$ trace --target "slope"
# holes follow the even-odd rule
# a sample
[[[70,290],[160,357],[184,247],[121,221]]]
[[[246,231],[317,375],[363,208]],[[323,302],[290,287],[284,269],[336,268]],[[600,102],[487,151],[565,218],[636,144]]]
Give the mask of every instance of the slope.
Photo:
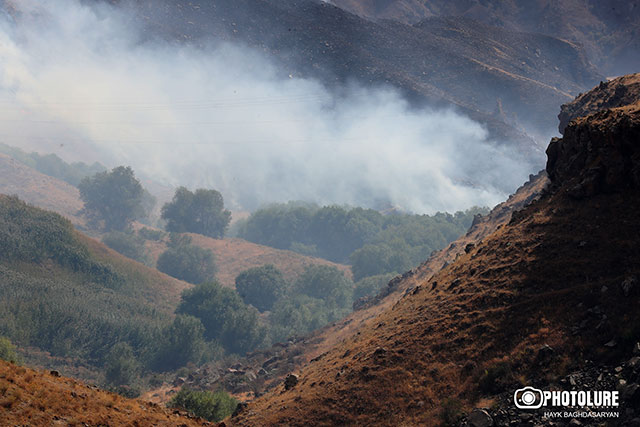
[[[43,174],[4,154],[0,153],[0,194],[16,195],[27,202],[42,208],[55,211],[65,216],[77,227],[84,227],[86,221],[77,213],[83,208],[78,189],[61,180]]]
[[[332,3],[347,10],[369,19],[391,19],[413,24],[426,18],[451,16],[471,18],[494,26],[528,32],[545,34],[579,43],[584,46],[590,57],[591,61],[595,63],[606,73],[623,74],[637,70],[640,45],[637,35],[638,27],[638,3],[633,1],[608,1],[604,2],[591,0],[509,0],[500,2],[432,0],[333,0]]]
[[[42,364],[55,363],[64,371],[72,372],[76,364],[91,368],[94,373],[103,368],[104,359],[113,346],[120,341],[129,343],[139,358],[149,361],[157,344],[158,335],[171,321],[182,291],[190,286],[122,256],[75,230],[69,221],[57,214],[30,206],[16,198],[0,195],[0,295],[0,335],[6,336],[23,348],[33,346],[50,353],[58,359],[38,359]],[[30,350],[25,354],[28,361],[32,355],[40,357],[37,351]]]
[[[232,238],[216,239],[194,233],[184,233],[191,238],[193,244],[202,248],[211,250],[214,255],[217,268],[216,278],[222,285],[233,288],[235,287],[235,279],[239,273],[250,268],[271,264],[281,271],[287,281],[292,282],[303,272],[305,267],[311,265],[325,265],[334,267],[346,273],[347,276],[351,276],[350,268],[345,265],[334,263],[323,259],[306,256],[290,251],[277,249],[257,244],[238,238]],[[165,241],[147,241],[146,246],[153,261],[156,262],[161,253],[165,251],[167,246]]]
[[[467,411],[492,399],[498,402],[524,384],[540,387],[571,388],[570,381],[562,381],[570,372],[585,372],[590,365],[618,366],[640,336],[640,314],[636,309],[640,294],[636,279],[640,273],[637,210],[640,205],[640,147],[640,103],[608,111],[571,122],[563,140],[554,143],[561,148],[555,162],[547,164],[554,190],[513,216],[510,222],[427,281],[418,281],[413,289],[354,336],[346,339],[301,370],[297,385],[286,391],[282,386],[255,401],[233,421],[236,425],[317,424],[436,425],[451,414],[451,400]],[[624,386],[622,417],[633,417],[636,395]],[[541,420],[542,413],[526,414],[529,420]]]
[[[89,386],[72,379],[61,377],[54,371],[50,373],[17,366],[0,360],[0,426],[29,425],[33,426],[54,425],[115,425],[194,426],[211,425],[209,422],[191,417],[179,412],[162,408],[154,404],[130,399]]]
[[[329,87],[339,88],[355,80],[368,86],[390,85],[398,88],[417,104],[430,103],[434,105],[454,106],[472,118],[486,124],[496,140],[531,144],[531,140],[518,128],[493,114],[497,98],[502,98],[504,108],[510,119],[514,112],[531,126],[544,125],[552,121],[550,111],[600,79],[599,73],[586,61],[578,45],[538,34],[526,34],[527,43],[513,43],[513,31],[494,29],[502,35],[497,39],[508,41],[510,50],[494,49],[496,42],[479,33],[479,37],[488,43],[477,46],[471,57],[464,54],[464,44],[455,32],[442,35],[428,34],[422,29],[396,22],[369,22],[322,1],[307,0],[292,2],[245,0],[218,0],[209,2],[137,2],[135,12],[146,35],[205,46],[212,40],[225,40],[246,44],[266,53],[281,63],[284,75],[317,77]]]

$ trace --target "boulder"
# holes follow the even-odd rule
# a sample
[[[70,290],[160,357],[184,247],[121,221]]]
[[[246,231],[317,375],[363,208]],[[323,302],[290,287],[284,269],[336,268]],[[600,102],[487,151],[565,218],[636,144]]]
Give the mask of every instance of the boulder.
[[[293,388],[297,385],[298,381],[298,376],[294,374],[290,374],[285,378],[284,383],[285,390],[289,390]]]
[[[477,408],[472,411],[468,417],[468,422],[470,426],[475,427],[490,427],[494,425],[493,419],[489,413],[484,409]]]

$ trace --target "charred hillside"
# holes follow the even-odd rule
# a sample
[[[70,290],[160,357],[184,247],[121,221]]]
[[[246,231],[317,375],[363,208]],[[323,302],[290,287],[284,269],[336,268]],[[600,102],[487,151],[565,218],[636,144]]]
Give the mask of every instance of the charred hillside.
[[[640,107],[637,103],[574,120],[561,141],[554,141],[558,153],[550,158],[547,170],[553,184],[544,196],[513,216],[511,221],[428,280],[419,281],[396,303],[359,331],[301,369],[297,383],[292,381],[259,398],[231,421],[236,425],[317,424],[435,425],[455,421],[475,407],[493,407],[487,413],[497,425],[542,422],[542,412],[518,413],[512,405],[513,391],[525,384],[544,389],[617,388],[621,393],[621,426],[638,416],[638,364],[631,359],[634,346],[640,339],[639,287],[640,226],[636,220],[640,201],[638,183]],[[576,196],[572,189],[581,183],[586,190]],[[625,159],[620,166],[615,159]]]
[[[604,72],[611,74],[624,74],[637,70],[640,47],[637,35],[640,9],[636,1],[554,0],[509,0],[497,2],[488,2],[480,0],[463,1],[437,0],[335,0],[331,2],[361,16],[376,20],[391,19],[412,24],[431,17],[446,17],[450,16],[470,18],[493,26],[515,30],[549,35],[581,44],[589,55],[591,60]]]
[[[366,85],[389,85],[399,88],[413,103],[456,107],[469,116],[486,124],[496,139],[530,145],[531,141],[521,130],[522,125],[541,128],[551,122],[554,109],[602,78],[585,58],[579,46],[562,40],[536,34],[525,34],[495,27],[486,35],[488,27],[471,20],[444,21],[416,26],[390,21],[368,21],[325,2],[310,0],[291,2],[245,0],[235,1],[187,2],[166,0],[161,2],[140,1],[135,3],[133,15],[137,25],[145,28],[149,39],[159,37],[175,42],[205,46],[212,41],[232,41],[252,46],[276,59],[283,67],[283,75],[315,77],[339,91],[353,81]],[[498,98],[506,115],[495,114]]]

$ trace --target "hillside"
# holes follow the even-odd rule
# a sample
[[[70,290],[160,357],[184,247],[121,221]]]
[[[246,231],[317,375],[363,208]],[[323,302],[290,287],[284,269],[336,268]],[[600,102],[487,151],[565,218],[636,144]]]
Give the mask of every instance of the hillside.
[[[433,0],[332,0],[331,3],[364,17],[375,20],[390,19],[412,24],[419,22],[427,18],[452,16],[469,18],[498,27],[527,32],[544,34],[576,42],[584,46],[591,61],[598,65],[600,69],[609,74],[622,74],[636,71],[639,65],[640,43],[637,36],[639,16],[638,2],[618,1],[572,0],[509,0],[500,2]]]
[[[6,426],[23,425],[39,426],[50,425],[96,425],[185,426],[200,426],[212,424],[201,419],[195,419],[177,411],[166,409],[151,403],[130,399],[100,390],[96,387],[50,373],[17,366],[0,360],[0,425]]]
[[[281,271],[286,280],[292,282],[302,273],[306,265],[325,265],[335,267],[351,276],[349,266],[333,263],[323,259],[305,256],[291,251],[281,250],[235,238],[216,239],[193,233],[186,233],[192,240],[192,244],[212,251],[215,257],[217,269],[216,278],[222,285],[229,287],[235,287],[235,279],[239,273],[250,268],[271,264]],[[167,248],[166,241],[147,241],[146,246],[154,263],[160,255]]]
[[[25,201],[39,207],[57,212],[69,219],[76,227],[85,227],[85,220],[77,213],[83,208],[78,189],[63,181],[43,174],[4,154],[0,153],[0,194],[16,195]]]
[[[97,379],[104,366],[104,361],[116,342],[129,343],[139,359],[151,363],[158,346],[158,337],[171,322],[182,291],[191,286],[122,256],[74,229],[69,221],[57,214],[30,206],[16,198],[0,195],[0,295],[0,336],[6,336],[23,349],[26,360],[46,366],[54,366],[62,371]]]
[[[300,370],[298,384],[286,391],[282,385],[253,402],[233,421],[235,425],[379,424],[390,425],[433,425],[459,416],[477,406],[488,407],[499,425],[529,421],[541,421],[542,412],[517,413],[512,410],[513,390],[526,384],[538,387],[567,389],[601,376],[605,390],[613,386],[613,366],[627,366],[635,343],[640,340],[637,278],[640,273],[637,210],[640,206],[639,179],[640,103],[574,120],[566,130],[564,138],[551,144],[556,146],[547,166],[553,189],[512,217],[510,221],[428,280],[410,280],[411,291],[360,330]],[[621,416],[631,421],[635,414],[636,385],[623,382]],[[633,382],[635,373],[621,369],[619,375]]]
[[[433,255],[421,265],[404,274],[393,279],[382,292],[374,298],[365,298],[354,303],[354,311],[343,319],[318,330],[307,336],[295,337],[285,342],[249,354],[234,363],[230,370],[228,364],[218,363],[191,371],[187,382],[189,386],[195,387],[214,388],[219,386],[234,393],[242,400],[249,400],[278,386],[288,374],[301,368],[338,345],[346,339],[375,324],[377,316],[389,309],[402,298],[404,294],[418,282],[428,280],[445,265],[453,262],[468,249],[504,225],[508,223],[513,212],[521,209],[540,195],[548,183],[545,171],[541,171],[538,175],[534,176],[506,201],[498,205],[486,216],[477,216],[468,233]],[[145,399],[159,403],[167,402],[180,385],[179,381],[172,386],[151,390],[144,395]]]
[[[481,40],[470,52],[463,34],[457,30],[442,34],[397,22],[386,21],[372,22],[346,12],[325,2],[310,0],[283,2],[272,0],[216,0],[209,2],[137,2],[134,12],[147,35],[204,47],[211,41],[232,41],[246,44],[266,53],[281,64],[283,76],[315,77],[340,93],[346,84],[354,80],[368,86],[390,85],[400,89],[415,104],[455,107],[472,118],[485,124],[498,141],[530,146],[533,142],[521,130],[522,124],[532,129],[543,128],[552,122],[554,109],[602,78],[584,56],[579,46],[559,39],[532,33],[518,35],[512,30],[493,28],[491,38],[477,30],[476,22],[459,23]],[[507,119],[494,115],[497,99],[501,99]]]

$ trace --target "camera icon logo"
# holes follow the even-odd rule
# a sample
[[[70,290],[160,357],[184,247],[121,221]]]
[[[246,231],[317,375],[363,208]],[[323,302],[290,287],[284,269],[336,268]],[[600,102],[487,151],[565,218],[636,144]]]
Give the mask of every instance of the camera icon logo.
[[[524,388],[516,390],[514,394],[514,402],[517,408],[522,409],[538,409],[542,407],[543,403],[543,393],[541,390],[528,386],[524,387]]]

